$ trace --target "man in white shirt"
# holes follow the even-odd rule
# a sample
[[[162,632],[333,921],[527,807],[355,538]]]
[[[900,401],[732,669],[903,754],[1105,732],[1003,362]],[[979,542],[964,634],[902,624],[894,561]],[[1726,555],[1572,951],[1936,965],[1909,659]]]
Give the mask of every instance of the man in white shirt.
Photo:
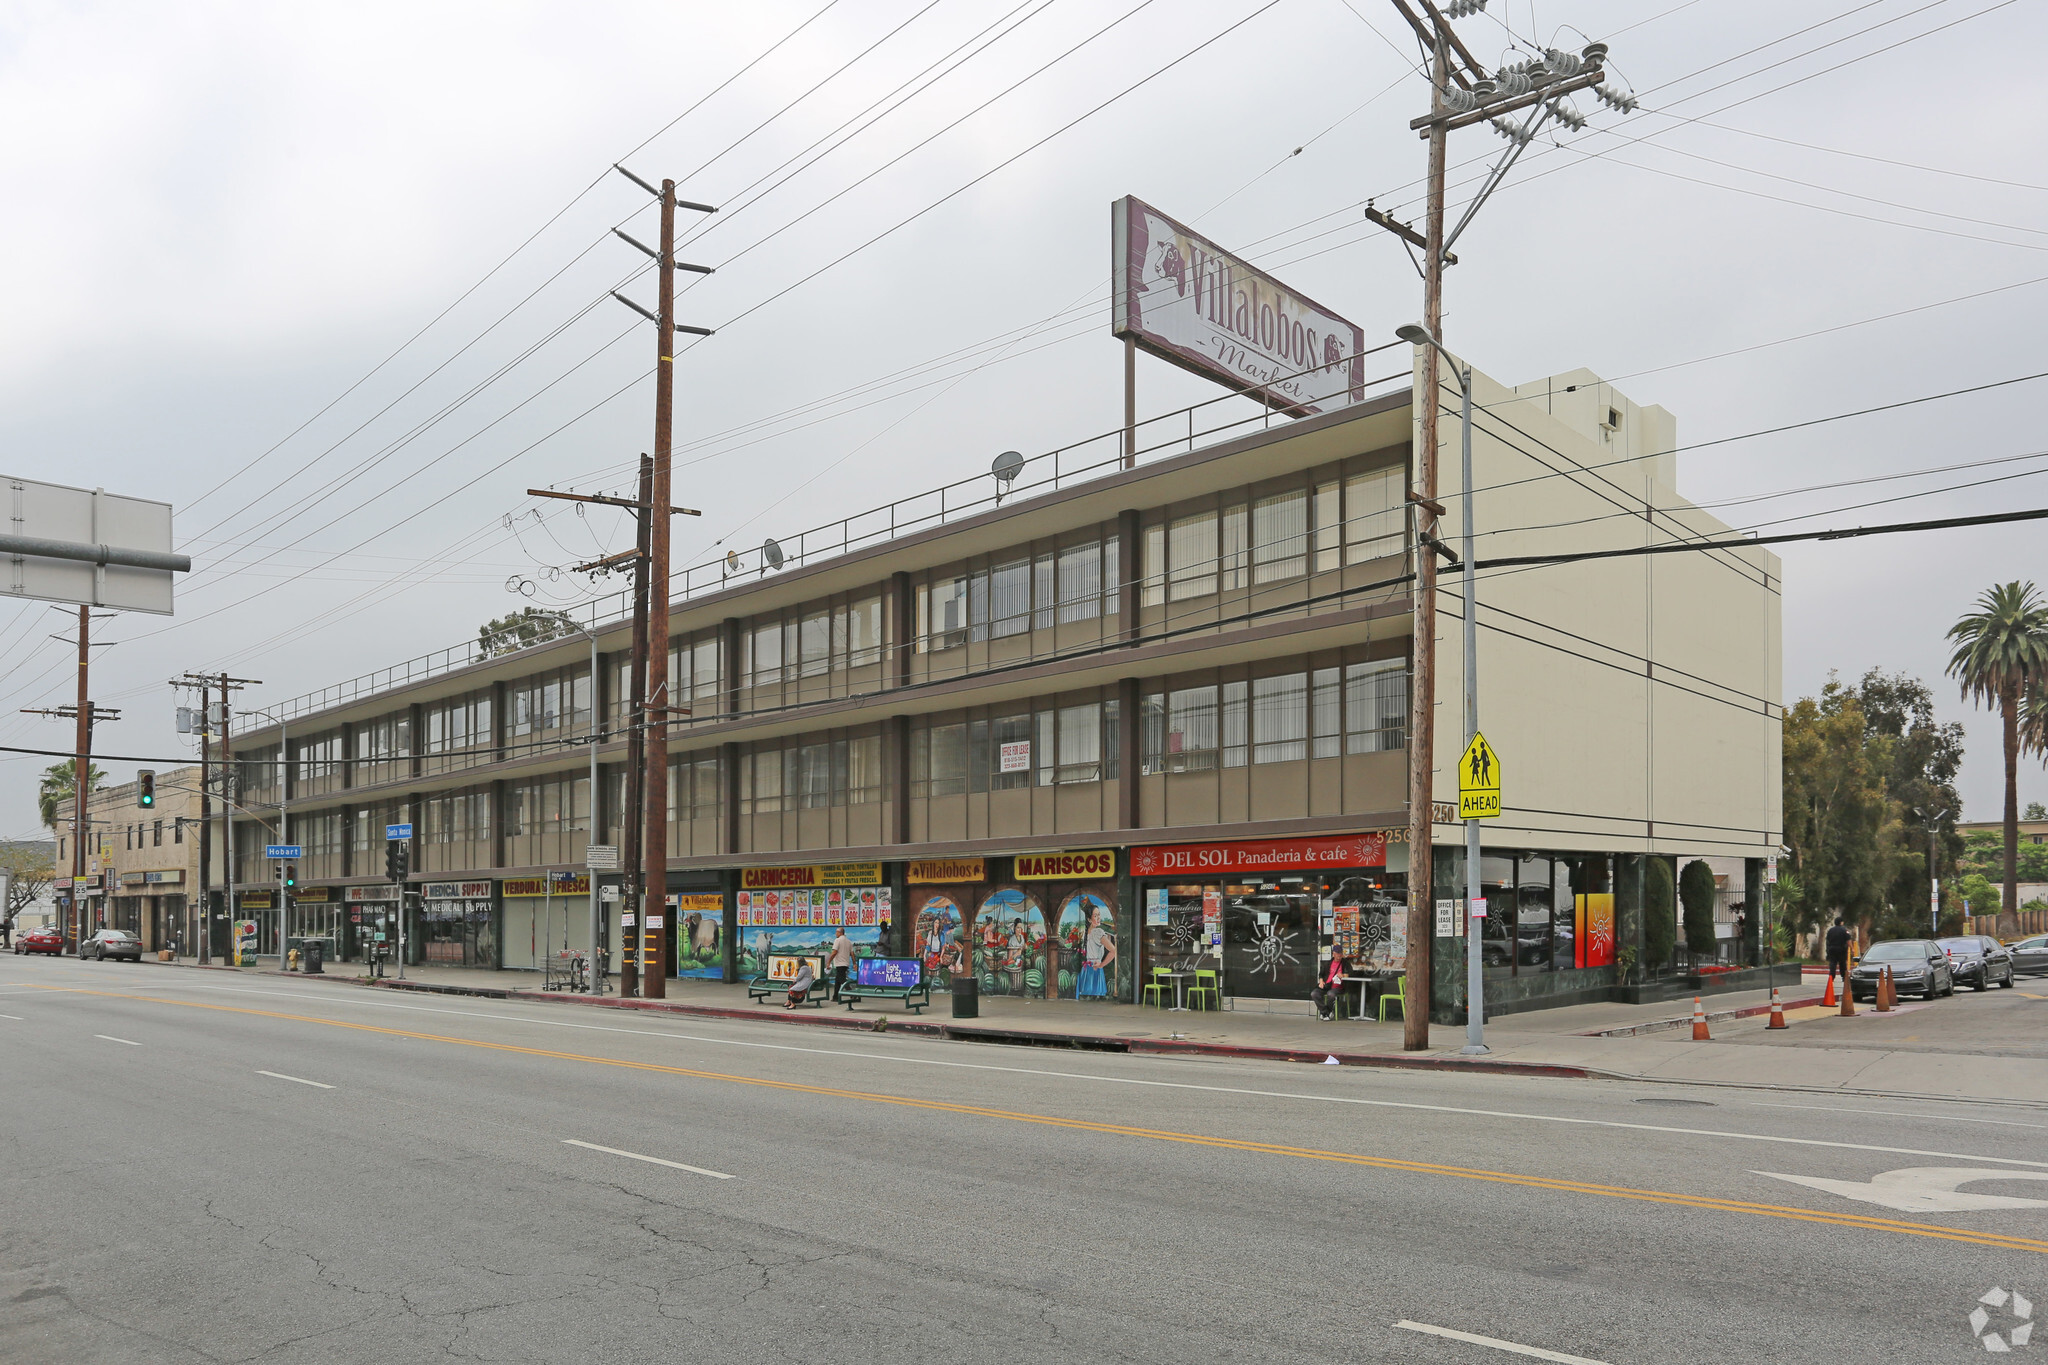
[[[842,925],[836,931],[829,963],[832,973],[832,997],[835,1003],[840,1002],[843,988],[853,961],[853,946]]]

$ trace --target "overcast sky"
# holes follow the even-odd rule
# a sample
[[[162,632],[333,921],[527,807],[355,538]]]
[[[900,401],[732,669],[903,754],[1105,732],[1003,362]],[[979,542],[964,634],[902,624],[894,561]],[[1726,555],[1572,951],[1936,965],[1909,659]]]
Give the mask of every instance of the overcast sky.
[[[680,566],[984,470],[1001,449],[1039,453],[1119,423],[1121,356],[1106,319],[1110,201],[1132,193],[1268,266],[1378,337],[1419,312],[1419,284],[1399,245],[1360,218],[1365,200],[1415,218],[1425,151],[1406,125],[1427,103],[1412,44],[1387,0],[754,0],[750,4],[412,4],[13,4],[0,17],[0,271],[0,471],[167,500],[194,565],[172,619],[134,615],[105,623],[93,694],[125,715],[99,732],[106,752],[178,755],[168,677],[209,668],[264,680],[243,696],[256,707],[473,637],[478,622],[525,604],[571,605],[592,591],[559,568],[630,543],[620,521],[526,498],[529,485],[622,490],[651,433],[652,330],[604,292],[654,301],[643,258],[609,229],[651,240],[655,214],[612,161],[725,210],[690,227],[684,258],[720,267],[682,296],[679,317],[720,331],[679,361],[677,501],[707,514],[676,525]],[[1602,37],[1643,109],[1625,118],[1581,97],[1589,129],[1531,149],[1461,244],[1447,293],[1447,341],[1507,383],[1585,366],[1675,413],[1684,445],[2048,370],[2038,322],[2048,290],[2048,127],[2022,54],[2044,51],[2048,13],[2010,0],[1882,0],[1791,6],[1742,0],[1500,0],[1459,27],[1478,58]],[[1942,680],[1944,630],[1993,582],[2048,578],[2039,525],[1784,548],[1787,701],[1874,666],[1920,675],[1969,734],[1966,815],[1995,819],[2000,793],[1997,725]],[[1681,490],[1704,504],[2048,450],[2032,422],[2047,379],[1680,455]],[[1725,506],[1728,522],[1786,529],[2044,506],[2048,457]],[[64,614],[32,604],[0,609],[0,743],[69,750],[69,727],[13,713],[71,700]],[[0,834],[33,833],[36,757],[0,765]],[[1141,359],[1140,412],[1162,412],[1214,395],[1201,380]],[[1456,135],[1452,199],[1505,143],[1483,126]],[[2048,773],[2028,759],[2021,799],[2048,799]]]

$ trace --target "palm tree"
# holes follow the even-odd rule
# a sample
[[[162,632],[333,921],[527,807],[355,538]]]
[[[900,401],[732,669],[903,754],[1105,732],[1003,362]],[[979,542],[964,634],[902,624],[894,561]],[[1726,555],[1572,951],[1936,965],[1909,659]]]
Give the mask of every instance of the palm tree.
[[[41,824],[54,829],[56,821],[56,809],[59,802],[76,797],[75,760],[65,760],[46,769],[41,776],[38,798]],[[88,792],[99,790],[104,785],[105,773],[89,761],[86,769]]]
[[[2002,722],[2005,789],[2004,814],[2004,889],[1998,926],[2001,936],[2018,935],[2017,902],[2018,803],[2017,766],[2021,748],[2021,707],[2028,692],[2048,684],[2048,609],[2033,584],[2014,581],[1983,592],[1977,602],[1978,610],[1961,618],[1947,635],[1956,644],[1946,671],[1960,682],[1963,696],[1982,705],[1997,705]]]

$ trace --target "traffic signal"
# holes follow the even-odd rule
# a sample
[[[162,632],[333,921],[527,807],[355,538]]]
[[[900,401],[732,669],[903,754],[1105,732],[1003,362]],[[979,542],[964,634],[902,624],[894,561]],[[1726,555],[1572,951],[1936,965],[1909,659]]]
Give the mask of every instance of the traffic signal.
[[[148,769],[137,770],[137,806],[143,809],[153,809],[155,802],[155,771]]]
[[[297,885],[296,865],[292,863],[284,864],[283,875],[284,885],[287,891],[295,889]]]
[[[387,845],[387,877],[394,882],[401,882],[406,879],[409,869],[409,848],[404,840],[388,840]]]

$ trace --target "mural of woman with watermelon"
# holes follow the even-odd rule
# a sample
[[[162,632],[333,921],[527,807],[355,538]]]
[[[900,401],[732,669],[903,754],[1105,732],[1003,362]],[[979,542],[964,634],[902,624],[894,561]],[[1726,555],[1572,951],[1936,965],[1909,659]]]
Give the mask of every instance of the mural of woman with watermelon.
[[[975,968],[983,995],[1045,996],[1047,939],[1044,913],[1032,894],[1017,886],[994,887],[984,898],[978,912],[975,948]]]
[[[1118,956],[1116,948],[1114,914],[1105,896],[1082,890],[1067,897],[1059,915],[1059,938],[1064,949],[1063,957],[1078,964],[1078,972],[1071,974],[1064,970],[1060,973],[1060,997],[1076,999],[1113,999],[1110,984]]]

